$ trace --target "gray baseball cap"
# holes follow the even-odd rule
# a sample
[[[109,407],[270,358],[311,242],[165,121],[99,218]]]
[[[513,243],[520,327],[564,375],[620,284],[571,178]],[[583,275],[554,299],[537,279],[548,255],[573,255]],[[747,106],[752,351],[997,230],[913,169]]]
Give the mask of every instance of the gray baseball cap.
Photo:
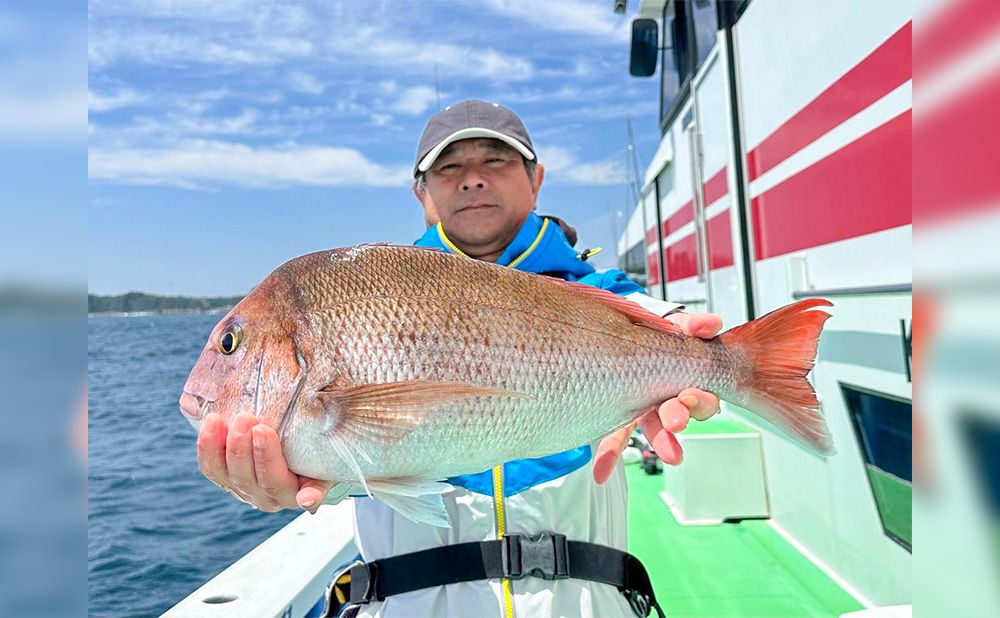
[[[431,118],[425,128],[418,145],[414,176],[427,171],[446,147],[456,141],[473,138],[494,138],[507,143],[528,160],[534,160],[536,156],[530,137],[519,117],[511,110],[498,104],[477,100],[467,100],[446,108]]]

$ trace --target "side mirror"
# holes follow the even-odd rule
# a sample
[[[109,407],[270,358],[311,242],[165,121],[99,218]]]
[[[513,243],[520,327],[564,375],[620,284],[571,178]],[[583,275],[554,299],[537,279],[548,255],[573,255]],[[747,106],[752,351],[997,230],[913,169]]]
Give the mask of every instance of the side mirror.
[[[649,77],[655,73],[659,48],[658,24],[656,20],[643,18],[632,21],[632,32],[630,52],[630,75],[638,77]]]

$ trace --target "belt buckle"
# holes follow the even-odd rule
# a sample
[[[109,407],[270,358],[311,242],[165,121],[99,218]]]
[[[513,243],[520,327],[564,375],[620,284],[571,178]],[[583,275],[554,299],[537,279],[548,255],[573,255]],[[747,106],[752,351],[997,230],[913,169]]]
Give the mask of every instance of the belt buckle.
[[[379,597],[377,589],[378,579],[378,566],[374,563],[365,563],[361,562],[350,567],[350,573],[351,578],[350,599],[350,604],[365,604],[369,603],[373,600],[384,600]]]
[[[360,560],[356,559],[338,569],[326,589],[324,595],[324,608],[319,614],[319,618],[334,618],[342,615],[342,610],[350,604],[351,570],[355,566],[365,564]]]
[[[547,580],[564,579],[569,578],[568,563],[568,548],[565,535],[548,533],[544,533],[534,536],[516,534],[504,536],[501,547],[503,574],[506,579],[518,580],[529,575]]]

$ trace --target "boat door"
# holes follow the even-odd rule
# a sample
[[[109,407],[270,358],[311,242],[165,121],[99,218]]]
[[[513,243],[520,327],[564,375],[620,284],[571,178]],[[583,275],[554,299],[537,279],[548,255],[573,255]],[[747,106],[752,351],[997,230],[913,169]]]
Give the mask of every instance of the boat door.
[[[691,194],[690,211],[690,232],[668,247],[666,253],[669,299],[684,303],[689,311],[706,311],[719,314],[727,325],[743,323],[749,318],[752,294],[743,274],[744,267],[740,249],[743,235],[739,232],[742,210],[731,188],[734,184],[731,161],[735,155],[732,145],[730,119],[730,98],[724,49],[725,39],[720,35],[717,42],[708,52],[692,82],[691,107],[680,117],[685,145],[677,154],[688,159],[687,171]],[[683,280],[674,280],[679,270],[682,274],[686,266],[693,276]]]
[[[752,317],[752,284],[745,279],[742,246],[744,241],[739,220],[744,216],[739,202],[732,162],[736,154],[733,149],[731,100],[727,77],[725,39],[720,33],[717,43],[704,61],[693,82],[694,114],[688,127],[692,157],[696,164],[692,168],[692,183],[695,188],[694,219],[696,241],[700,261],[699,270],[705,286],[706,310],[720,315],[724,324],[741,324]]]
[[[708,245],[704,204],[702,145],[697,114],[696,96],[691,96],[669,133],[675,145],[673,163],[661,172],[657,180],[660,189],[661,211],[666,214],[662,224],[664,274],[667,300],[685,305],[688,312],[701,312],[712,311],[713,304],[710,294],[708,258]]]

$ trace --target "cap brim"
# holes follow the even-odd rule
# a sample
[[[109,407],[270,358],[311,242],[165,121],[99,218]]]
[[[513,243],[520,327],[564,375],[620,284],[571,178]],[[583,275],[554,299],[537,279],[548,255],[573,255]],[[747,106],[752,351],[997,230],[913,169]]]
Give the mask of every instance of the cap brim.
[[[447,146],[456,141],[475,138],[491,138],[499,140],[511,146],[528,160],[535,160],[535,155],[528,147],[516,139],[491,129],[471,127],[463,129],[451,134],[434,147],[418,164],[417,171],[421,173],[426,172],[433,164]]]

